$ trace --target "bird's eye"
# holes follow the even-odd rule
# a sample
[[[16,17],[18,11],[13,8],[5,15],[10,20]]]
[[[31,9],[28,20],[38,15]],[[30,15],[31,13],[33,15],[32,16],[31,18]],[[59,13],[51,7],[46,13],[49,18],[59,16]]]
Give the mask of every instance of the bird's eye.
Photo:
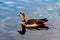
[[[22,14],[21,11],[20,14]]]

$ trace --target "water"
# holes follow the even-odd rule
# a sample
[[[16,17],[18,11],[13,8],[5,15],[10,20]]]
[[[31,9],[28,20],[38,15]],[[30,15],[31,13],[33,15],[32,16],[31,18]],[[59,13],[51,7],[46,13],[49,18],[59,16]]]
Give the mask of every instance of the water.
[[[60,40],[60,0],[0,0],[0,40]],[[20,26],[22,25],[18,24],[21,22],[21,18],[17,16],[18,12],[23,11],[26,15],[26,19],[37,18],[47,18],[49,21],[45,24],[50,27],[52,28],[50,29],[46,31],[47,30],[30,30],[28,28],[26,34],[22,36],[23,35],[20,35],[17,31],[19,28],[18,26],[20,25]],[[21,27],[20,28],[21,29]]]

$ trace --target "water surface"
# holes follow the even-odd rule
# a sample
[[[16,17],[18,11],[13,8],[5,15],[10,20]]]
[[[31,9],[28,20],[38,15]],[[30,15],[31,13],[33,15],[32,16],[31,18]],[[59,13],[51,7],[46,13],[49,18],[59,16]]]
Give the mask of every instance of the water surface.
[[[60,40],[60,0],[0,0],[0,40]],[[29,30],[28,28],[26,34],[22,36],[23,35],[20,35],[17,31],[18,29],[22,30],[21,29],[20,25],[21,26],[19,23],[21,22],[21,17],[19,17],[17,16],[18,12],[19,12],[22,11],[25,13],[26,17],[27,20],[33,18],[47,18],[49,21],[45,24],[50,27],[52,27],[50,29],[46,31],[47,30]],[[19,27],[18,28],[18,26],[19,26]]]

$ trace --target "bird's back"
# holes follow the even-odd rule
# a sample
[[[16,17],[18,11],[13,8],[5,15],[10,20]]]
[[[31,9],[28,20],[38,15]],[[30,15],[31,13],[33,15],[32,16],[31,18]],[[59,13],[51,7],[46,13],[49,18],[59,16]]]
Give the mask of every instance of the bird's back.
[[[43,24],[43,21],[39,19],[32,19],[28,20],[25,24],[30,24],[31,25],[35,23],[36,24]]]

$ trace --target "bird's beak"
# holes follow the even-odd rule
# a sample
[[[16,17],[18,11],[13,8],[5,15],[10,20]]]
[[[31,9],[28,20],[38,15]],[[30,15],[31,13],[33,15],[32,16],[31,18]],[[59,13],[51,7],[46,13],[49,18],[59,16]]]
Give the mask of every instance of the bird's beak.
[[[18,13],[17,16],[19,16]]]
[[[19,16],[19,13],[16,15]]]

